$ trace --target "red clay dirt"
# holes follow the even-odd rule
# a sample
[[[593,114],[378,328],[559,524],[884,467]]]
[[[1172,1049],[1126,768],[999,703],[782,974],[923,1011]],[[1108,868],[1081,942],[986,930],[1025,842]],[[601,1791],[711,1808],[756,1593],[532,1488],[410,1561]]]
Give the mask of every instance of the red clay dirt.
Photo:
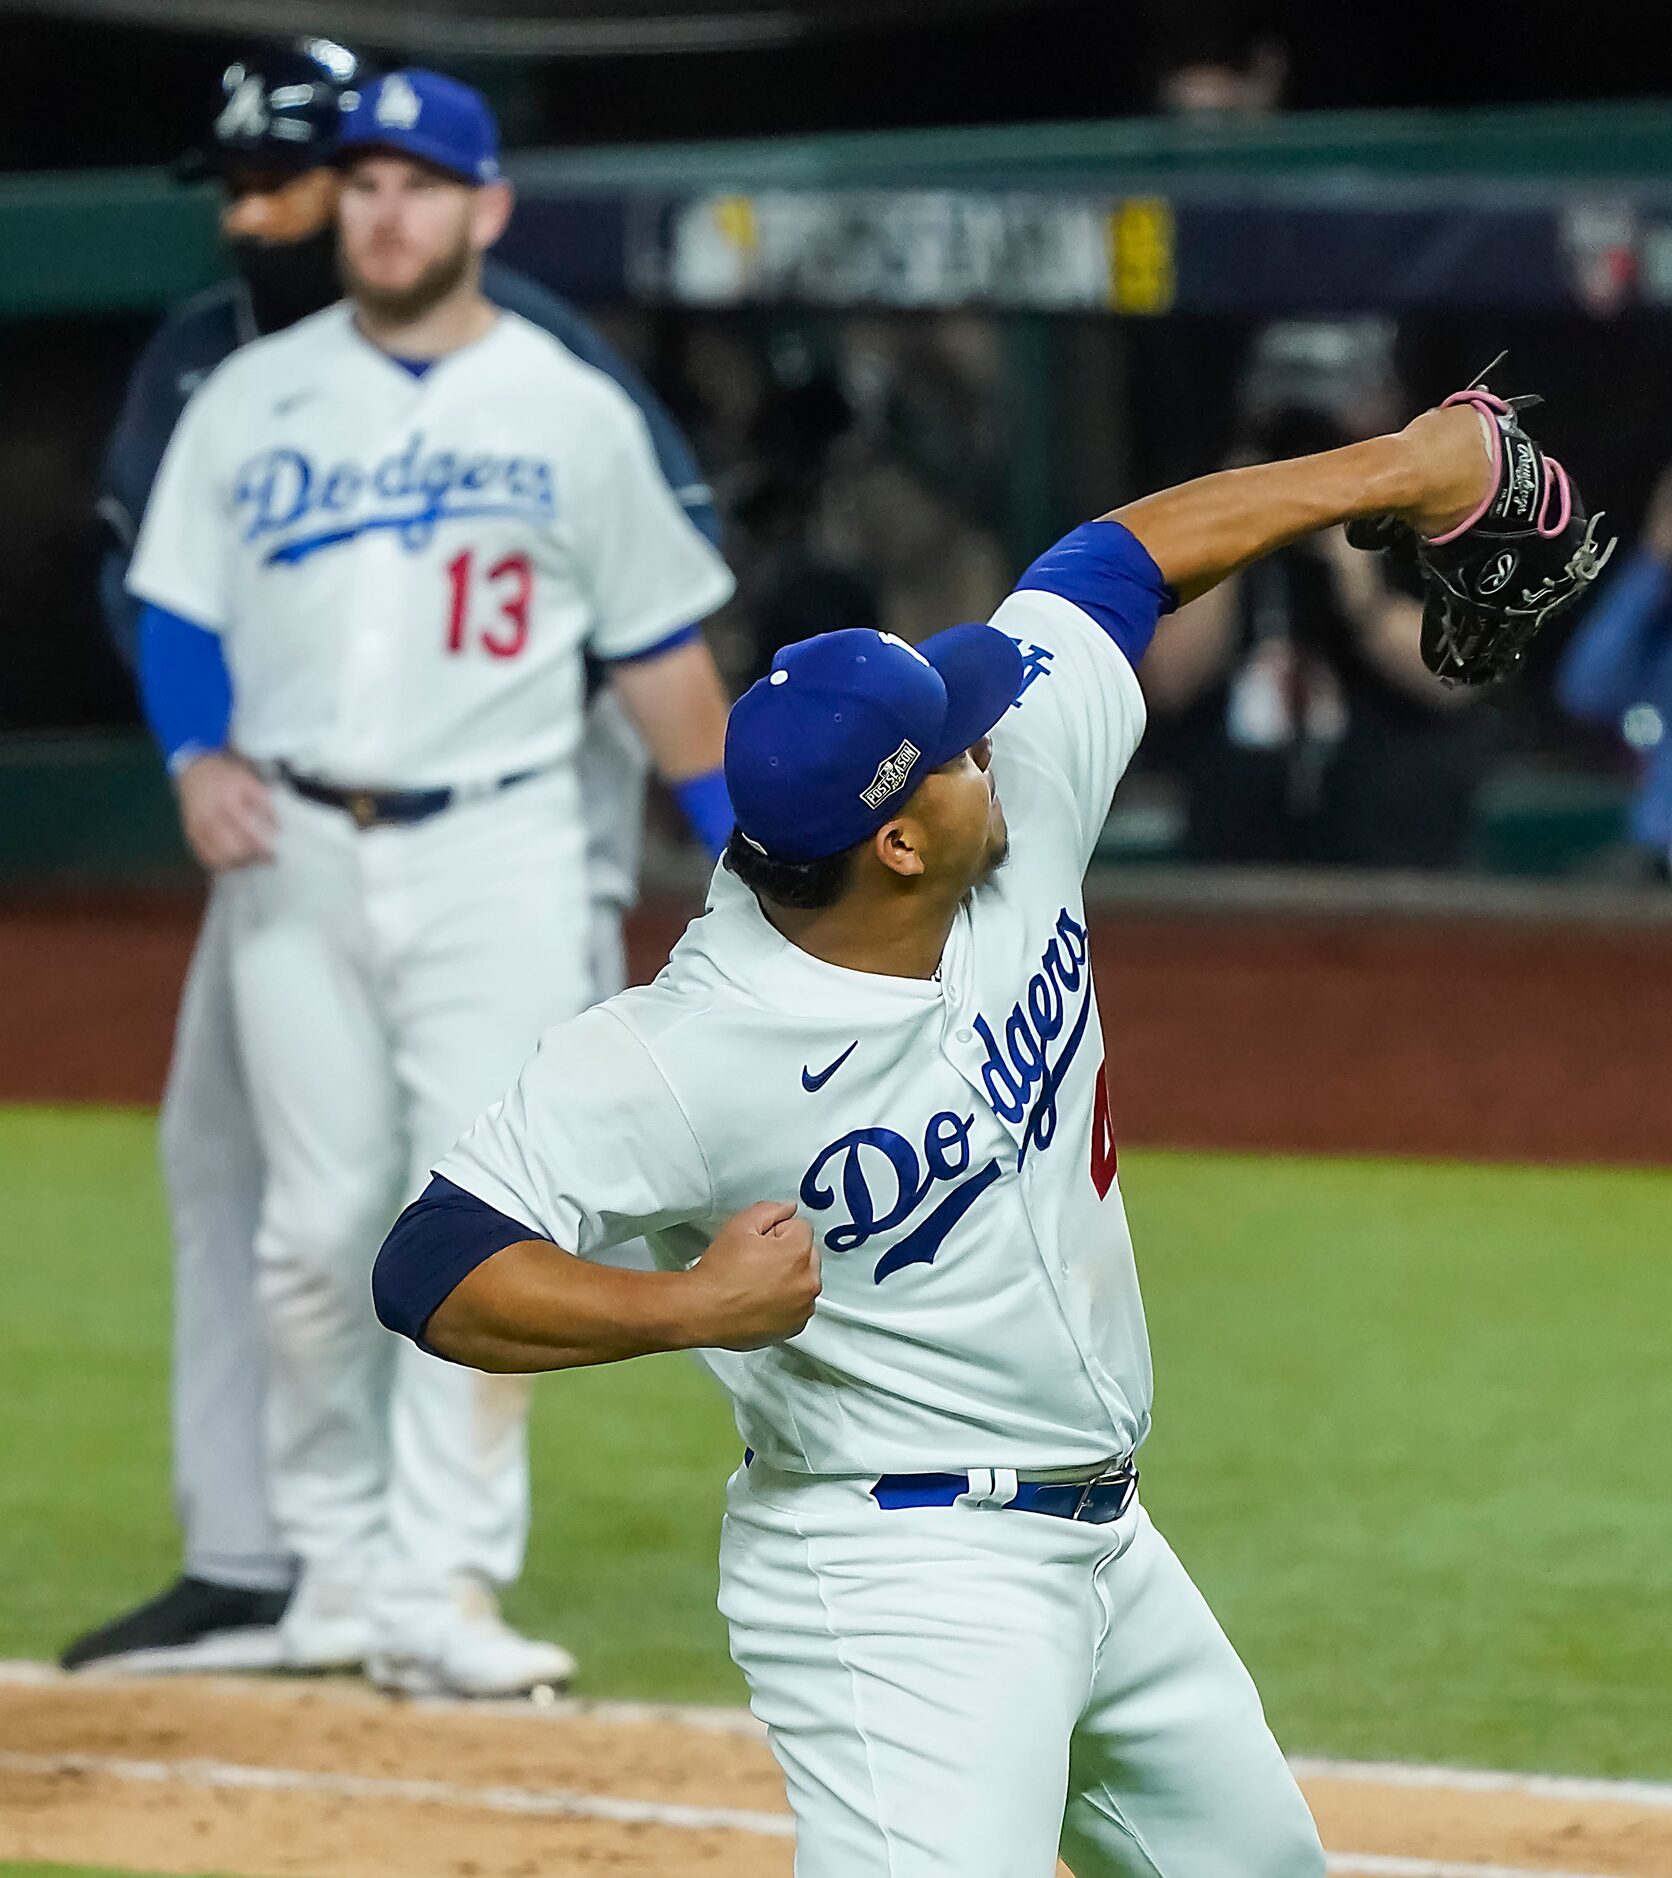
[[[48,1677],[0,1687],[0,1860],[95,1861],[129,1871],[208,1872],[270,1878],[525,1878],[567,1873],[631,1878],[791,1878],[783,1784],[759,1733],[723,1715],[625,1714],[564,1705],[548,1712],[402,1705],[341,1680],[311,1685],[187,1677],[143,1683]],[[1487,1785],[1437,1770],[1415,1785],[1345,1766],[1308,1768],[1301,1782],[1341,1878],[1404,1870],[1495,1873],[1511,1878],[1582,1872],[1617,1878],[1661,1878],[1672,1866],[1672,1812],[1663,1795],[1576,1782],[1555,1793],[1507,1779]]]
[[[1665,1075],[1672,1058],[1672,931],[1405,917],[1208,917],[1125,911],[1093,915],[1094,950],[1118,1133],[1128,1143],[1263,1150],[1356,1152],[1531,1161],[1672,1164],[1672,1106]],[[56,900],[0,906],[0,1101],[150,1103],[160,1094],[176,1000],[198,912],[194,900]],[[633,916],[630,947],[636,976],[650,977],[685,923],[684,909],[657,904]]]

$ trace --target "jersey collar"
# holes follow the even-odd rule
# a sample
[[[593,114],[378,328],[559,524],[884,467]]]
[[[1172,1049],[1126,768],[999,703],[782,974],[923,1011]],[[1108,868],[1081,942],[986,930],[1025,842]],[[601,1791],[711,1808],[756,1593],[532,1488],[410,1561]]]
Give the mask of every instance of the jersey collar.
[[[929,980],[865,972],[829,963],[797,947],[776,930],[761,911],[752,892],[726,870],[723,863],[717,867],[711,883],[706,917],[691,928],[688,936],[701,935],[705,952],[759,1000],[829,1017],[834,1012],[905,1014],[939,1005],[945,994],[939,977]]]

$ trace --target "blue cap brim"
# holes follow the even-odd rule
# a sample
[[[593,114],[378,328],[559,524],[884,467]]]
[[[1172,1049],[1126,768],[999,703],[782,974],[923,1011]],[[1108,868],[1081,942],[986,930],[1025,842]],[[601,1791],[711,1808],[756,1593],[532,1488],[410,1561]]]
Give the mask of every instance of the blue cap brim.
[[[428,164],[467,186],[476,187],[498,179],[498,164],[494,162],[492,174],[484,178],[461,166],[456,149],[438,140],[432,140],[418,133],[380,127],[377,135],[345,136],[339,140],[329,160],[337,167],[344,167],[358,155],[381,150],[411,157]]]
[[[946,629],[918,643],[917,650],[940,674],[947,694],[947,712],[935,750],[930,752],[930,769],[945,764],[989,734],[1014,702],[1022,686],[1024,660],[1016,643],[995,628],[985,624],[965,624]]]

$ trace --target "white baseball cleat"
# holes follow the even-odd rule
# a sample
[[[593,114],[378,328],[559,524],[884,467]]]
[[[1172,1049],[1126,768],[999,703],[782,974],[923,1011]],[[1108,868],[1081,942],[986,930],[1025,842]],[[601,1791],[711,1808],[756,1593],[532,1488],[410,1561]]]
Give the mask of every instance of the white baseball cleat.
[[[472,1577],[455,1578],[449,1598],[428,1606],[409,1635],[382,1642],[366,1660],[366,1678],[381,1690],[410,1696],[513,1697],[541,1690],[563,1691],[576,1671],[575,1658],[558,1644],[522,1636],[503,1620],[491,1591]]]
[[[316,1671],[357,1668],[365,1662],[373,1646],[373,1632],[364,1586],[314,1570],[305,1570],[279,1627],[283,1667],[293,1670]]]

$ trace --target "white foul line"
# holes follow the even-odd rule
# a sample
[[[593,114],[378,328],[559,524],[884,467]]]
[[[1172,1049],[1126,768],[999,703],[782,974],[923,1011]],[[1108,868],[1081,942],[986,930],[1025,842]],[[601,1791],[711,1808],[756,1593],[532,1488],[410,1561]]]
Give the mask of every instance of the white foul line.
[[[1289,1766],[1299,1780],[1331,1779],[1397,1787],[1440,1788],[1672,1810],[1672,1784],[1635,1779],[1545,1774],[1427,1764],[1289,1756]],[[610,1725],[668,1724],[766,1741],[766,1730],[746,1707],[599,1700],[566,1696],[543,1702],[437,1696],[400,1699],[404,1709],[492,1715],[560,1721],[591,1720]],[[318,1698],[323,1694],[373,1707],[391,1701],[361,1683],[303,1678],[277,1679],[230,1675],[190,1676],[192,1687],[275,1701]],[[67,1674],[55,1665],[31,1659],[0,1659],[0,1685],[67,1688],[156,1686],[160,1678],[98,1673],[96,1667]],[[173,1687],[189,1679],[169,1677]]]
[[[519,1815],[601,1819],[623,1824],[656,1825],[693,1830],[730,1830],[771,1837],[793,1837],[793,1822],[787,1814],[631,1800],[560,1790],[534,1790],[503,1786],[475,1787],[450,1782],[365,1776],[243,1765],[204,1759],[173,1761],[135,1760],[76,1753],[53,1755],[0,1750],[0,1771],[29,1775],[100,1775],[118,1780],[224,1790],[229,1789],[308,1793],[350,1799],[464,1807]]]
[[[105,1669],[96,1664],[74,1672],[64,1672],[57,1665],[32,1659],[0,1659],[0,1687],[74,1689],[117,1688],[123,1691],[163,1687],[270,1702],[329,1699],[376,1709],[482,1715],[534,1721],[592,1720],[609,1725],[663,1724],[686,1727],[702,1732],[766,1740],[765,1728],[745,1706],[637,1702],[566,1696],[488,1698],[430,1695],[397,1698],[383,1695],[363,1682],[314,1676],[274,1677],[229,1671],[150,1673]]]
[[[1326,1870],[1343,1878],[1605,1878],[1600,1874],[1585,1874],[1552,1870],[1544,1867],[1532,1868],[1387,1855],[1338,1853],[1326,1855]]]
[[[507,1786],[475,1787],[449,1782],[378,1777],[243,1765],[204,1759],[169,1761],[127,1759],[76,1753],[52,1755],[0,1750],[0,1772],[37,1776],[92,1775],[133,1782],[205,1789],[304,1793],[359,1800],[454,1806],[529,1817],[582,1818],[690,1830],[727,1830],[780,1839],[793,1838],[793,1820],[786,1814],[623,1799],[559,1790],[533,1790]],[[1606,1878],[1610,1875],[1373,1854],[1333,1853],[1326,1858],[1327,1870],[1344,1878]]]
[[[1429,1765],[1291,1756],[1288,1764],[1298,1780],[1329,1779],[1392,1786],[1510,1794],[1547,1799],[1634,1805],[1672,1811],[1672,1784],[1635,1780],[1499,1771]]]

